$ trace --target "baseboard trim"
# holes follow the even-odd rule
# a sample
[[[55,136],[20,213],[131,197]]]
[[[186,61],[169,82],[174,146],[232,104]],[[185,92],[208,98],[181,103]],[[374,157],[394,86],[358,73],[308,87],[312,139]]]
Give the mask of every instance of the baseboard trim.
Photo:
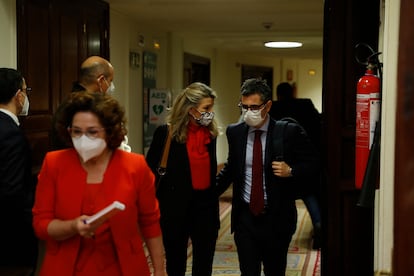
[[[391,276],[392,274],[393,273],[389,271],[385,271],[381,270],[383,271],[376,271],[374,275],[377,276]]]

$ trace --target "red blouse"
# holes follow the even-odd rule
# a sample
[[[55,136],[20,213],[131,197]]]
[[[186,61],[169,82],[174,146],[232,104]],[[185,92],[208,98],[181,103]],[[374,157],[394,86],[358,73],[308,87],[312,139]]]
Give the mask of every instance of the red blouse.
[[[203,190],[209,188],[210,184],[210,157],[208,152],[207,145],[211,142],[211,138],[209,130],[203,126],[196,125],[190,122],[188,125],[187,139],[187,143],[186,143],[190,166],[193,189],[198,190]]]
[[[75,266],[74,276],[89,275],[116,276],[121,276],[122,274],[119,264],[115,246],[108,221],[106,221],[101,226],[96,229],[93,239],[89,238],[82,238]],[[86,215],[92,215],[106,206],[102,192],[102,183],[97,184],[86,184],[82,206],[82,213]]]

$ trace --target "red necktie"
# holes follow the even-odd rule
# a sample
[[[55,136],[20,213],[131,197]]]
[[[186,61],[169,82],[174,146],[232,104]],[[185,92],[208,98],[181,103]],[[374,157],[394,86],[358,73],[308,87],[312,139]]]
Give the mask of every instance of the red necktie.
[[[250,208],[251,212],[255,215],[259,215],[263,211],[264,207],[264,202],[263,179],[263,169],[261,137],[262,131],[257,129],[255,132],[255,136],[253,148],[252,174],[252,183],[250,199]]]

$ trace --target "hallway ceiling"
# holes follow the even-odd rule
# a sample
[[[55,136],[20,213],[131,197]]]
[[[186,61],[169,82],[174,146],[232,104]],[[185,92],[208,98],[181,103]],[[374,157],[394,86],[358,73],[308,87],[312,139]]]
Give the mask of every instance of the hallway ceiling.
[[[323,0],[108,0],[111,10],[127,16],[136,22],[139,28],[151,32],[172,32],[184,37],[190,37],[204,42],[208,46],[234,52],[239,52],[245,55],[259,55],[289,58],[322,58],[323,30]],[[303,43],[303,47],[292,49],[271,49],[263,47],[263,43],[270,40],[283,40],[298,41]]]

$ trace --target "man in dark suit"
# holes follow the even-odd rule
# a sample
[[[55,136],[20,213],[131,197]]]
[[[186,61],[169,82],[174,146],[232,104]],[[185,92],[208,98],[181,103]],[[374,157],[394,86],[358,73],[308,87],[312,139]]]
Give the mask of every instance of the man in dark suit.
[[[316,109],[310,99],[302,98],[295,98],[293,86],[286,82],[282,82],[277,87],[276,91],[278,100],[273,102],[269,114],[273,118],[277,120],[288,117],[295,119],[305,130],[313,143],[320,152],[321,118],[320,114]],[[305,180],[308,184],[300,196],[307,208],[311,218],[313,226],[313,248],[318,250],[321,246],[321,232],[322,234],[321,225],[320,198],[321,196],[321,179],[320,175],[316,175],[316,177],[307,179]]]
[[[20,73],[14,69],[4,68],[0,68],[0,215],[2,222],[0,229],[0,275],[33,275],[38,254],[37,243],[32,226],[32,220],[31,209],[33,204],[35,184],[31,176],[31,150],[28,142],[19,126],[18,115],[27,115],[29,106],[28,94],[30,90],[27,86],[24,79]]]
[[[107,60],[99,56],[90,56],[81,64],[80,73],[80,77],[79,81],[74,83],[72,88],[72,92],[84,91],[106,93],[111,95],[115,92],[115,87],[113,83],[114,75],[114,69],[111,63]]]
[[[298,98],[294,97],[294,89],[292,85],[286,82],[283,82],[278,85],[276,89],[277,97],[277,101],[273,101],[269,114],[273,119],[279,120],[285,117],[289,117],[293,118],[298,121],[301,126],[305,129],[308,135],[314,144],[319,148],[320,146],[321,124],[321,115],[315,107],[311,100],[307,98]]]
[[[277,122],[267,115],[272,105],[271,92],[265,80],[255,79],[247,79],[241,87],[241,99],[239,105],[242,111],[242,121],[228,126],[226,132],[229,149],[227,162],[217,177],[217,187],[219,195],[233,182],[232,215],[232,229],[238,253],[241,275],[247,276],[254,275],[260,275],[262,263],[265,275],[284,276],[286,269],[288,248],[292,237],[296,229],[297,213],[295,202],[297,188],[295,179],[306,178],[320,170],[317,153],[302,127],[295,123],[289,123],[284,127],[282,143],[277,146],[273,143],[274,138],[280,134]],[[255,171],[260,167],[259,174]]]

